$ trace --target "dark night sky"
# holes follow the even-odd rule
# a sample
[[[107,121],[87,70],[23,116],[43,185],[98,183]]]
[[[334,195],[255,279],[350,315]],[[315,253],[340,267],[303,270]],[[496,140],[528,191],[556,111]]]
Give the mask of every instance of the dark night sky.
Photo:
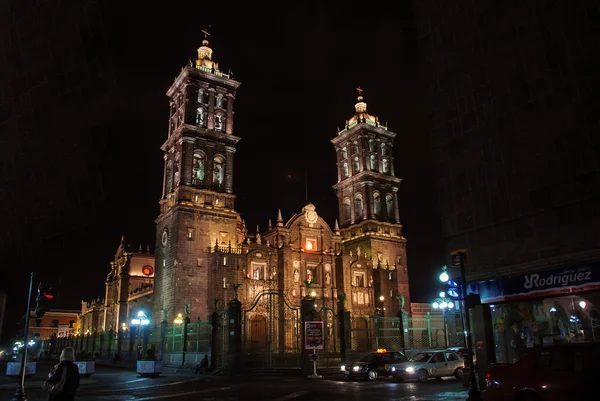
[[[336,181],[335,153],[330,141],[353,113],[357,86],[363,88],[368,110],[398,134],[395,144],[395,172],[403,180],[400,192],[401,217],[408,242],[408,260],[413,300],[427,302],[436,290],[423,290],[443,261],[427,136],[430,123],[421,93],[426,84],[420,80],[418,51],[409,1],[356,3],[346,2],[226,3],[170,2],[157,6],[138,1],[103,7],[93,1],[81,2],[88,6],[70,6],[53,0],[54,9],[22,6],[15,0],[11,6],[18,10],[16,19],[4,12],[10,30],[28,30],[36,46],[4,42],[5,54],[16,57],[18,45],[24,59],[33,57],[34,48],[50,48],[41,59],[49,66],[57,59],[78,66],[47,71],[43,81],[70,87],[65,103],[49,100],[47,96],[35,96],[23,107],[53,111],[56,121],[31,122],[28,132],[10,136],[8,143],[24,150],[4,172],[3,195],[1,211],[9,221],[2,247],[9,260],[0,268],[0,286],[9,292],[3,339],[13,334],[19,316],[24,312],[28,271],[36,271],[39,276],[61,285],[57,307],[79,309],[81,300],[104,295],[104,281],[122,233],[135,249],[141,243],[154,249],[155,231],[163,168],[161,145],[167,136],[168,100],[165,93],[183,66],[194,57],[203,37],[201,30],[211,25],[213,57],[226,72],[230,67],[240,84],[235,101],[235,134],[241,137],[236,154],[234,184],[238,209],[252,234],[258,225],[265,231],[269,217],[275,222],[279,207],[286,221],[305,205],[304,171],[308,172],[308,199],[332,227],[337,214],[337,202],[332,186]],[[32,192],[20,178],[41,176],[35,191],[47,193],[41,202],[24,195]],[[35,166],[25,161],[41,148],[47,166]],[[26,90],[13,85],[12,96],[15,113],[19,113],[18,95]],[[53,23],[35,25],[36,17],[45,16],[51,14]],[[28,76],[30,87],[37,81],[38,68]],[[0,130],[7,131],[6,121],[0,117]],[[78,18],[84,14],[92,27]]]

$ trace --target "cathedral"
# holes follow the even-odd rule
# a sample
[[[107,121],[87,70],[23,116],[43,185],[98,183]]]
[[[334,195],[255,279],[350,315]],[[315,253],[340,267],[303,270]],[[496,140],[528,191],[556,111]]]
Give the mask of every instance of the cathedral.
[[[337,182],[332,184],[338,199],[339,217],[332,229],[319,215],[317,206],[309,203],[287,220],[279,212],[275,222],[264,231],[250,235],[235,207],[234,164],[236,144],[242,139],[234,134],[234,103],[239,82],[221,70],[213,58],[213,52],[206,37],[198,51],[198,58],[183,69],[168,91],[170,113],[167,139],[161,148],[164,153],[164,170],[160,211],[157,220],[153,304],[153,316],[171,320],[182,313],[191,320],[207,320],[211,314],[235,297],[241,301],[244,313],[244,341],[259,348],[264,346],[263,335],[268,331],[281,339],[280,346],[286,348],[299,323],[297,312],[302,299],[308,296],[315,299],[315,307],[335,313],[341,301],[354,319],[372,316],[375,312],[394,317],[401,309],[410,311],[409,286],[406,259],[406,240],[403,236],[398,207],[398,191],[401,180],[395,176],[393,158],[394,134],[368,111],[360,90],[354,113],[330,141],[336,152]]]

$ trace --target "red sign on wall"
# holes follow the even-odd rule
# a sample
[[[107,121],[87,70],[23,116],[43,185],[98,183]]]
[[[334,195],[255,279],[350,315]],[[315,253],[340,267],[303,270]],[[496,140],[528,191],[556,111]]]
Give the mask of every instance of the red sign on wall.
[[[323,333],[323,321],[306,321],[305,324],[305,349],[309,349],[320,350],[324,349]]]

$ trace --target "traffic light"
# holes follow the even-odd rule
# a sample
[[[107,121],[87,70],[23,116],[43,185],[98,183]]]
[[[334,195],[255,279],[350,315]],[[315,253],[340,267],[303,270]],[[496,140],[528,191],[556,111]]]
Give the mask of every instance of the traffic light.
[[[49,302],[55,298],[53,287],[49,285],[45,282],[40,282],[38,286],[38,294],[36,300],[36,307],[35,312],[36,318],[41,318],[49,309]]]

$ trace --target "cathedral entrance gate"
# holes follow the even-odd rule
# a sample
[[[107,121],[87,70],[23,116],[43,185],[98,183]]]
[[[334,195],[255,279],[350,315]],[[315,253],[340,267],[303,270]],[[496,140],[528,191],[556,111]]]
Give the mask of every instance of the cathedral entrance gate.
[[[244,310],[242,318],[243,326],[242,348],[244,354],[243,363],[245,368],[300,368],[301,348],[301,318],[300,307],[293,307],[282,291],[266,290],[258,294],[248,309]]]

